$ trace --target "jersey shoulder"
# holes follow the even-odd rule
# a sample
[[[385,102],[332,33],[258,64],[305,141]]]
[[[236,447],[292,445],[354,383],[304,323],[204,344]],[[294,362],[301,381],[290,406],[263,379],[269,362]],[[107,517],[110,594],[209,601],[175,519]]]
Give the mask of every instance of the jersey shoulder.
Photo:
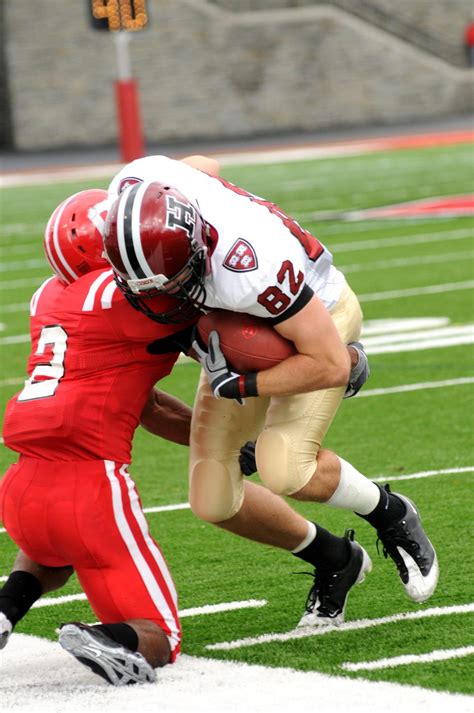
[[[108,188],[108,193],[109,199],[114,199],[124,190],[129,186],[145,181],[152,181],[152,180],[173,182],[173,179],[191,169],[180,161],[172,159],[163,155],[152,155],[135,160],[124,166],[116,175],[112,180]]]

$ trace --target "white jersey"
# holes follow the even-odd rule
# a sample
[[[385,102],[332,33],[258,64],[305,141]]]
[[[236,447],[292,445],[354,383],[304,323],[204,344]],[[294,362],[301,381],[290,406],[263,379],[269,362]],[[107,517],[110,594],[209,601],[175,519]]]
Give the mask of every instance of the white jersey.
[[[205,307],[224,309],[252,314],[279,322],[285,320],[304,306],[315,293],[330,311],[339,299],[345,278],[332,264],[332,254],[313,236],[276,206],[220,178],[212,177],[184,163],[161,156],[151,156],[130,162],[114,178],[109,187],[109,199],[114,200],[125,187],[136,182],[155,181],[173,186],[197,206],[202,217],[211,229],[211,271],[205,280],[206,296]]]

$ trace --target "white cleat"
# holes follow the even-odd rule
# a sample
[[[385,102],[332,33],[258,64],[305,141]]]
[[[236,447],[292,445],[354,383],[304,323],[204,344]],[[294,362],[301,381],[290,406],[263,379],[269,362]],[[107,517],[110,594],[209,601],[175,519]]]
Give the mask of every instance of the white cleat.
[[[406,513],[398,522],[385,530],[378,530],[377,535],[383,545],[383,552],[385,557],[390,556],[395,563],[402,583],[409,598],[418,603],[426,601],[435,591],[439,575],[439,568],[436,553],[422,526],[420,516],[413,502],[403,495],[394,494],[406,505]],[[389,485],[384,488],[389,492]]]

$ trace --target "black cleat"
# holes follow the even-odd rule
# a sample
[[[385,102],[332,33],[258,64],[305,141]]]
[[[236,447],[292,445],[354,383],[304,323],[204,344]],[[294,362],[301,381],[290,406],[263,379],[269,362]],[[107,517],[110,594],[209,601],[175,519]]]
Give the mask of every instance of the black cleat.
[[[354,539],[354,530],[346,530],[344,537],[346,538],[351,550],[350,558],[345,568],[339,571],[323,570],[314,570],[314,583],[308,595],[305,612],[297,627],[308,627],[339,626],[344,620],[344,614],[348,594],[352,586],[363,581],[366,573],[371,571],[372,565],[369,555]]]
[[[383,553],[386,559],[389,555],[395,563],[402,583],[409,598],[416,602],[422,602],[428,599],[433,593],[437,584],[439,573],[439,568],[435,550],[423,530],[421,519],[413,502],[403,495],[393,493],[406,505],[406,513],[396,524],[384,530],[377,530],[377,535],[383,546]],[[385,485],[384,489],[390,493],[389,485]]]
[[[156,674],[154,670],[140,653],[131,651],[108,637],[95,627],[76,622],[61,625],[59,636],[59,644],[85,666],[114,686],[156,681]]]

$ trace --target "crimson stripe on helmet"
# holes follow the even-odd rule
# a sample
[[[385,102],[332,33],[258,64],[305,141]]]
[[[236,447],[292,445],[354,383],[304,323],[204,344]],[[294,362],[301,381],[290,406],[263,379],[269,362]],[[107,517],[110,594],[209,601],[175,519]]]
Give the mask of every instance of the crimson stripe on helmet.
[[[127,195],[122,223],[123,223],[123,231],[124,245],[130,266],[136,278],[143,278],[147,276],[140,263],[136,252],[133,237],[132,222],[132,218],[136,196],[142,185],[143,184],[133,185]]]

